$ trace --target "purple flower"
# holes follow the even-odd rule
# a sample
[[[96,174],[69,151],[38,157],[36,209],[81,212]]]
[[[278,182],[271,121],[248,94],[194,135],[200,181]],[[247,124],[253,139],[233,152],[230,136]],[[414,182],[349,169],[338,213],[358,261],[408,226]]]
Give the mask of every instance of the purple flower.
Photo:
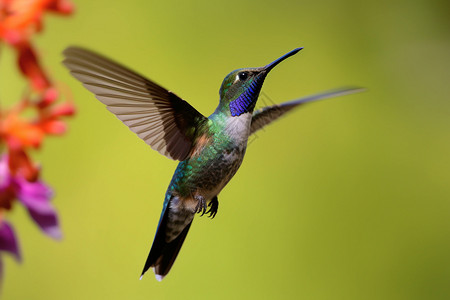
[[[31,182],[19,174],[12,175],[8,167],[8,156],[4,155],[0,160],[0,198],[4,198],[0,202],[9,203],[16,197],[27,209],[32,218],[44,233],[55,239],[60,239],[62,235],[59,227],[57,215],[53,207],[50,203],[50,199],[52,198],[52,192],[50,188],[41,181],[38,180]]]
[[[21,177],[15,178],[17,197],[23,205],[27,208],[30,215],[44,233],[55,239],[60,239],[62,236],[58,223],[58,219],[55,211],[53,207],[49,202],[52,196],[52,192],[50,188],[40,181],[30,182]]]
[[[5,221],[0,223],[0,254],[3,252],[7,252],[13,255],[18,262],[20,262],[21,258],[19,246],[13,230],[11,226]],[[1,254],[0,257],[0,278],[4,277],[3,276],[3,264]]]
[[[26,208],[32,218],[44,233],[55,239],[61,238],[61,232],[59,227],[57,215],[53,207],[50,203],[52,196],[52,192],[50,188],[41,181],[37,180],[33,181],[29,181],[17,171],[17,174],[12,174],[8,162],[8,156],[5,155],[0,158],[0,279],[2,276],[2,267],[1,252],[8,252],[13,255],[20,262],[20,253],[18,244],[11,226],[6,221],[2,220],[2,211],[11,209],[14,199],[18,199]]]

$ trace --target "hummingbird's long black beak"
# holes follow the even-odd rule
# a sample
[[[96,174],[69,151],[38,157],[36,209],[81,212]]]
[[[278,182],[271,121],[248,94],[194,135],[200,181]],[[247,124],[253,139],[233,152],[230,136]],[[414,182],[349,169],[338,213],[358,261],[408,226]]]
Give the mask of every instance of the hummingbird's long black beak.
[[[231,114],[233,116],[239,116],[246,112],[251,112],[255,106],[261,89],[264,81],[267,75],[274,67],[287,58],[295,54],[304,48],[302,47],[295,49],[291,51],[267,65],[263,67],[247,69],[254,73],[247,85],[243,85],[239,92],[236,99],[231,101],[229,105]],[[249,73],[241,71],[246,69],[240,69],[236,72],[241,72],[246,75]]]
[[[265,73],[267,73],[277,65],[284,60],[289,57],[294,55],[304,48],[302,46],[291,51],[279,58],[262,68],[267,72]]]

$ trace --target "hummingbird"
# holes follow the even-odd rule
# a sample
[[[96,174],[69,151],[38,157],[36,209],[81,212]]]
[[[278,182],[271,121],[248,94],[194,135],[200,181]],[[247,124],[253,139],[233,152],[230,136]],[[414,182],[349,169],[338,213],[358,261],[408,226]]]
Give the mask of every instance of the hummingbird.
[[[257,131],[297,107],[311,101],[360,92],[362,88],[350,87],[337,89],[254,110],[264,81],[269,72],[281,62],[299,52],[304,47],[296,48],[272,62],[262,67],[237,69],[226,76],[219,90],[219,105],[209,117],[205,117],[187,102],[172,92],[128,68],[94,52],[78,47],[69,47],[63,51],[65,58],[63,63],[74,77],[80,81],[111,112],[152,148],[167,157],[179,162],[166,192],[161,215],[150,251],[142,272],[141,278],[149,268],[153,268],[157,280],[161,281],[169,272],[181,248],[196,214],[207,215],[212,218],[216,216],[219,204],[218,195],[239,169],[245,154],[249,137]]]

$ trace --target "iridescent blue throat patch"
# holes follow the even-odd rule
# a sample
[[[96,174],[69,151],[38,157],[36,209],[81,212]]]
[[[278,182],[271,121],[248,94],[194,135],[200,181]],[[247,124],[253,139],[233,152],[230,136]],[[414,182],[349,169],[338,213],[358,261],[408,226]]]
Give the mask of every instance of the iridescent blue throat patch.
[[[237,99],[230,102],[230,111],[232,116],[238,116],[249,111],[254,108],[258,96],[261,88],[261,84],[259,84],[260,78],[255,78],[247,89]]]

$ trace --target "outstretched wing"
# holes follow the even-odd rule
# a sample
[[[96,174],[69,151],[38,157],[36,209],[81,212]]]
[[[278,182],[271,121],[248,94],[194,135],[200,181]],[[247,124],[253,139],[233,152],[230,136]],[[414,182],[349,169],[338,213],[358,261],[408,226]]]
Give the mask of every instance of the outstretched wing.
[[[299,99],[279,104],[278,105],[268,106],[258,110],[253,113],[250,134],[252,134],[261,129],[272,122],[276,120],[291,110],[303,104],[314,101],[323,99],[345,95],[360,92],[366,90],[363,88],[358,88],[352,87],[350,88],[342,88],[329,91],[309,96],[304,97]]]
[[[113,113],[137,135],[155,150],[168,157],[175,160],[183,160],[188,156],[194,141],[196,127],[207,119],[188,103],[164,88],[123,66],[93,52],[77,47],[69,47],[62,53],[66,56],[63,63],[74,77],[81,81],[86,88],[95,94],[96,98],[106,105],[108,110]]]

